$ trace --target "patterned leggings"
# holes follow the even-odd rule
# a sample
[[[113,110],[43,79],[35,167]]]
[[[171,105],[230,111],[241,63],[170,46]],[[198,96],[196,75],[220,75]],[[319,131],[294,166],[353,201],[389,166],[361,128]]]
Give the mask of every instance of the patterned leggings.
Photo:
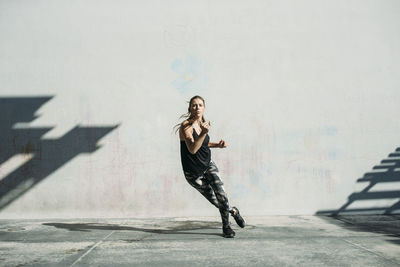
[[[229,211],[230,209],[228,199],[223,186],[223,183],[219,177],[219,171],[217,167],[213,161],[210,161],[208,169],[201,176],[194,175],[188,172],[184,172],[185,177],[188,183],[196,189],[212,204],[218,208],[220,212],[223,225],[229,225]]]

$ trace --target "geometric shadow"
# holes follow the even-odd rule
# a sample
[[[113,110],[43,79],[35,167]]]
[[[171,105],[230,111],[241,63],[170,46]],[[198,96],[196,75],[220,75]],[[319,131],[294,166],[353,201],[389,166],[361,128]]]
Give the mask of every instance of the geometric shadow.
[[[77,126],[59,138],[55,139],[42,139],[43,135],[52,129],[52,127],[38,127],[14,128],[15,123],[27,123],[36,119],[35,113],[41,106],[53,97],[47,96],[45,97],[6,97],[0,98],[0,166],[9,159],[17,154],[28,154],[32,156],[28,161],[0,180],[0,210],[8,205],[31,189],[63,165],[81,153],[92,153],[99,149],[98,141],[120,125],[116,125],[107,127],[89,127]]]
[[[339,208],[335,210],[329,210],[319,211],[315,214],[322,215],[337,216],[343,214],[380,214],[387,215],[398,214],[400,210],[400,200],[392,205],[385,207],[375,207],[353,208],[349,208],[350,205],[358,201],[390,199],[400,199],[400,191],[398,190],[374,191],[370,191],[374,186],[380,183],[395,182],[400,182],[400,147],[394,152],[389,154],[387,158],[381,161],[379,165],[373,167],[373,171],[365,173],[363,177],[358,179],[357,182],[368,182],[367,186],[362,191],[351,194],[348,198],[347,202]]]

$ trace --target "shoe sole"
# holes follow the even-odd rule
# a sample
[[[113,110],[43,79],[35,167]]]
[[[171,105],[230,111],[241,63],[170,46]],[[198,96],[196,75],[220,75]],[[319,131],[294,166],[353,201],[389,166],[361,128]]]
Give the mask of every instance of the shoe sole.
[[[236,215],[232,215],[232,216],[235,220],[238,226],[242,228],[246,227],[245,226],[245,222],[243,218],[241,216],[239,210],[235,207],[231,207],[236,210],[237,214]],[[242,222],[243,223],[238,222],[238,220],[241,220],[236,218],[236,217],[240,217]]]
[[[226,238],[234,238],[235,235],[227,235],[223,234],[223,237]]]

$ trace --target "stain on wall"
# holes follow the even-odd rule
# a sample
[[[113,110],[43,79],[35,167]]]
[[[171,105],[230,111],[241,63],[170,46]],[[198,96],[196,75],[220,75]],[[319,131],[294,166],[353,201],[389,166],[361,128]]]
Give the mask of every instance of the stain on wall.
[[[199,58],[192,54],[189,54],[181,58],[177,58],[173,61],[171,65],[171,69],[177,74],[177,78],[172,82],[172,86],[182,95],[186,96],[195,94],[205,89],[207,85],[206,71],[204,62],[202,62]]]

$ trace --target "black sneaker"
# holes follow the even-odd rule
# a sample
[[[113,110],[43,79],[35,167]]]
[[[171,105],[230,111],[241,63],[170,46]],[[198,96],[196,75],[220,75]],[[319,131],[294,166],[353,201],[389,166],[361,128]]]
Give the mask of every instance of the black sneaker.
[[[227,226],[223,226],[223,237],[226,238],[233,238],[235,236],[235,232],[233,231],[229,225]]]
[[[243,218],[241,216],[238,209],[235,207],[231,207],[233,208],[229,211],[235,220],[238,225],[242,228],[246,227],[245,226],[245,222]],[[236,215],[235,213],[236,210]]]

